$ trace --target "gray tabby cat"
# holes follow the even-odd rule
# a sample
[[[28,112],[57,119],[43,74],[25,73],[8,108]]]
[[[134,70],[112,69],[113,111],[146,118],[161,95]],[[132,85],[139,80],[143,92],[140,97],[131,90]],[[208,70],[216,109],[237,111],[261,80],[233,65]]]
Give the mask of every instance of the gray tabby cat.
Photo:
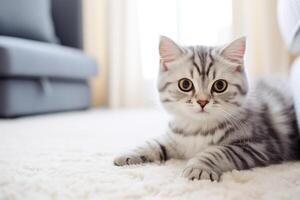
[[[114,164],[119,166],[149,162],[163,162],[171,158],[180,159],[189,159],[182,175],[190,180],[199,179],[219,180],[223,173],[234,169],[241,170],[278,163],[287,160],[292,160],[297,158],[298,127],[296,121],[292,97],[285,82],[281,80],[261,80],[249,90],[243,62],[245,47],[245,38],[238,39],[223,47],[212,47],[198,46],[186,47],[180,46],[167,37],[161,36],[159,48],[160,56],[160,71],[158,81],[158,89],[161,101],[165,109],[171,114],[172,118],[169,124],[169,130],[163,137],[149,141],[144,145],[115,159]]]

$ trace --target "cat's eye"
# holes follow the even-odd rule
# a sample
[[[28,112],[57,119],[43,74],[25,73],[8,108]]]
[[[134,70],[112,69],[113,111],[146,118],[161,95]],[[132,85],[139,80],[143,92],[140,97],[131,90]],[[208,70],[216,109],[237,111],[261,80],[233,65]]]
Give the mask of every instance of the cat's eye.
[[[187,92],[191,91],[194,87],[192,82],[191,80],[186,78],[183,78],[178,81],[178,85],[179,89],[183,91],[183,92]]]
[[[220,80],[216,80],[213,84],[212,89],[213,92],[221,93],[225,91],[227,89],[228,85],[227,81],[223,79],[218,79]]]

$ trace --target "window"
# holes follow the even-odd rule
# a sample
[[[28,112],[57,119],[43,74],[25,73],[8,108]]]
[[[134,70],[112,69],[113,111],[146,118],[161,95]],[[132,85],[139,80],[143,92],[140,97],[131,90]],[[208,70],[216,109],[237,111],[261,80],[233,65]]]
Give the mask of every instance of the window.
[[[138,10],[138,21],[140,45],[140,53],[144,79],[149,80],[153,80],[157,74],[159,61],[158,48],[158,43],[159,35],[165,35],[182,44],[189,45],[201,44],[202,45],[218,45],[229,41],[231,35],[232,15],[232,4],[231,0],[159,0],[139,0],[137,8]]]

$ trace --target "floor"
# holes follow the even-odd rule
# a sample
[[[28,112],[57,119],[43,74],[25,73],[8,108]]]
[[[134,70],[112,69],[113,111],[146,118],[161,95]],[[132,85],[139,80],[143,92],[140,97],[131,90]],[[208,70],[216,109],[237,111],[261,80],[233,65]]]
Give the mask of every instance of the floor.
[[[140,166],[118,167],[113,166],[112,162],[114,155],[138,144],[148,138],[153,137],[164,132],[167,119],[166,115],[160,110],[124,110],[118,111],[93,110],[85,112],[76,112],[30,117],[11,120],[0,120],[0,200],[28,199],[32,200],[39,199],[116,199],[142,199],[146,200],[167,199],[210,199],[214,200],[229,199],[253,199],[258,200],[263,199],[282,200],[299,199],[300,193],[300,162],[296,162],[245,171],[235,171],[224,174],[220,183],[205,181],[188,181],[181,177],[181,172],[185,165],[185,161],[170,160],[164,165],[150,164]]]

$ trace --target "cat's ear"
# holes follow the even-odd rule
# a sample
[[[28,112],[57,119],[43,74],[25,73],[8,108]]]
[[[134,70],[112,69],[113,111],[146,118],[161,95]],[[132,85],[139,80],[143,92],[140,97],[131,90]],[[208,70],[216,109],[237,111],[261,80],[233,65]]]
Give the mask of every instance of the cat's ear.
[[[229,44],[224,47],[221,51],[221,56],[230,61],[236,63],[242,63],[243,61],[244,56],[246,48],[246,37],[242,37],[240,38],[235,40]]]
[[[173,61],[177,59],[179,57],[184,53],[183,49],[172,40],[169,38],[165,36],[160,36],[159,48],[160,60],[160,61],[164,68],[164,70],[168,70],[168,64]]]

